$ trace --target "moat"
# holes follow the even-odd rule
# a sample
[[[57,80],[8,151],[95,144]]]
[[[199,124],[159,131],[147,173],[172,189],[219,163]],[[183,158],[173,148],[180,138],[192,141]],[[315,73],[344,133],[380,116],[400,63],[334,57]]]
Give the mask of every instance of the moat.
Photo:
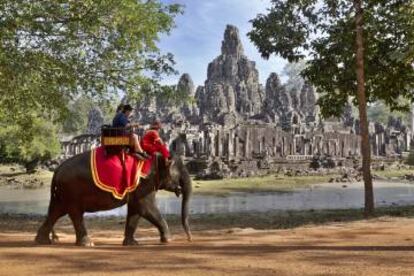
[[[312,210],[363,208],[363,183],[348,183],[346,184],[320,184],[312,185],[307,188],[294,189],[288,192],[274,193],[233,193],[225,197],[197,195],[197,189],[190,204],[192,214],[203,214],[249,212],[264,212],[274,210]],[[46,214],[49,201],[49,188],[34,190],[15,190],[2,187],[0,191],[0,213],[19,214],[30,214],[41,215]],[[375,186],[376,206],[395,206],[414,205],[414,185],[406,183],[376,182]],[[158,204],[163,214],[179,214],[181,209],[181,200],[172,195],[160,194],[158,198]],[[123,207],[114,210],[92,214],[100,216],[124,216],[127,208]]]

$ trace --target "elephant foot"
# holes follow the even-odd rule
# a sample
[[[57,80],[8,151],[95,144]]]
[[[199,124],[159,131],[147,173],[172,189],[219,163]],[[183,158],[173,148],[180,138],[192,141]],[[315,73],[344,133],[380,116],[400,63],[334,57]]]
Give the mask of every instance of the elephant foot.
[[[52,236],[51,239],[52,243],[55,243],[59,241],[59,236],[54,232],[52,232]]]
[[[52,244],[52,242],[48,235],[46,235],[38,233],[35,238],[35,243],[41,245],[48,245]]]
[[[81,239],[81,240],[76,242],[76,245],[86,247],[93,247],[94,245],[93,241],[87,236],[86,236]]]
[[[171,242],[172,240],[172,238],[168,237],[162,237],[161,236],[160,241],[162,244],[167,244]]]
[[[123,246],[138,246],[139,244],[139,242],[133,238],[125,238],[123,241]]]

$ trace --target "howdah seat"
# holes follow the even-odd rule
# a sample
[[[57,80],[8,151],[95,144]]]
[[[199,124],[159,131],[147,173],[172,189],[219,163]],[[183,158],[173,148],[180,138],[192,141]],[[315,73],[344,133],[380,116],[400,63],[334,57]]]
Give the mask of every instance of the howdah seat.
[[[123,128],[119,128],[113,127],[109,125],[103,125],[101,128],[101,145],[105,147],[106,152],[109,154],[115,154],[121,151],[129,151],[131,143],[130,139],[131,139],[131,130]]]

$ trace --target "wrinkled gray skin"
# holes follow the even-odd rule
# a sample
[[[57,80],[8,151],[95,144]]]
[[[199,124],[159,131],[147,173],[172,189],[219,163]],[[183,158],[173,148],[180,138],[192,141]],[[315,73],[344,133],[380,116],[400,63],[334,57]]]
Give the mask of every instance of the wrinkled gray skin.
[[[65,161],[55,172],[52,180],[51,191],[51,198],[47,218],[38,231],[35,240],[38,244],[51,244],[50,232],[53,239],[58,238],[53,231],[53,226],[60,217],[68,214],[73,223],[76,234],[76,244],[82,246],[94,246],[87,234],[83,216],[85,212],[93,212],[113,209],[126,204],[128,210],[123,245],[137,245],[134,235],[139,219],[143,217],[159,229],[161,243],[167,243],[170,239],[170,234],[167,223],[163,218],[156,204],[156,176],[154,166],[150,174],[146,179],[142,179],[137,189],[122,200],[115,199],[111,194],[96,187],[93,181],[90,168],[90,152],[86,152]],[[191,241],[191,234],[188,221],[189,209],[189,202],[192,190],[190,177],[181,159],[174,157],[170,167],[166,166],[161,156],[157,156],[159,163],[160,188],[170,191],[183,196],[182,207],[182,222],[189,241]]]

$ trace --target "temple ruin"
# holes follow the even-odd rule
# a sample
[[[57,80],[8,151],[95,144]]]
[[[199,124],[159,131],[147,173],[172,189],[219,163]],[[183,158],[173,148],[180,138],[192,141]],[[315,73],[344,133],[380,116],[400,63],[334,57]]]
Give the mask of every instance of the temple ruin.
[[[155,118],[161,119],[165,125],[162,135],[175,153],[184,157],[191,171],[201,176],[216,175],[220,177],[235,177],[259,175],[289,167],[308,167],[314,156],[328,156],[338,165],[352,165],[352,160],[360,156],[359,122],[352,115],[352,109],[349,105],[341,118],[324,120],[319,115],[316,92],[310,84],[305,82],[300,89],[289,89],[281,83],[278,74],[272,73],[267,80],[265,86],[259,83],[259,73],[255,66],[255,62],[248,59],[244,53],[237,27],[227,25],[221,47],[221,54],[208,65],[207,78],[203,86],[195,87],[189,74],[182,74],[176,90],[194,100],[176,105],[168,99],[145,98],[136,105],[135,119],[144,125],[149,123]],[[373,159],[382,160],[396,158],[409,149],[411,141],[411,131],[400,120],[391,117],[387,125],[371,122],[369,127]],[[96,134],[96,123],[90,122],[91,134],[78,137],[76,141],[70,141],[63,145],[65,156],[83,151],[99,143]],[[89,116],[101,118],[99,111],[95,110]]]

